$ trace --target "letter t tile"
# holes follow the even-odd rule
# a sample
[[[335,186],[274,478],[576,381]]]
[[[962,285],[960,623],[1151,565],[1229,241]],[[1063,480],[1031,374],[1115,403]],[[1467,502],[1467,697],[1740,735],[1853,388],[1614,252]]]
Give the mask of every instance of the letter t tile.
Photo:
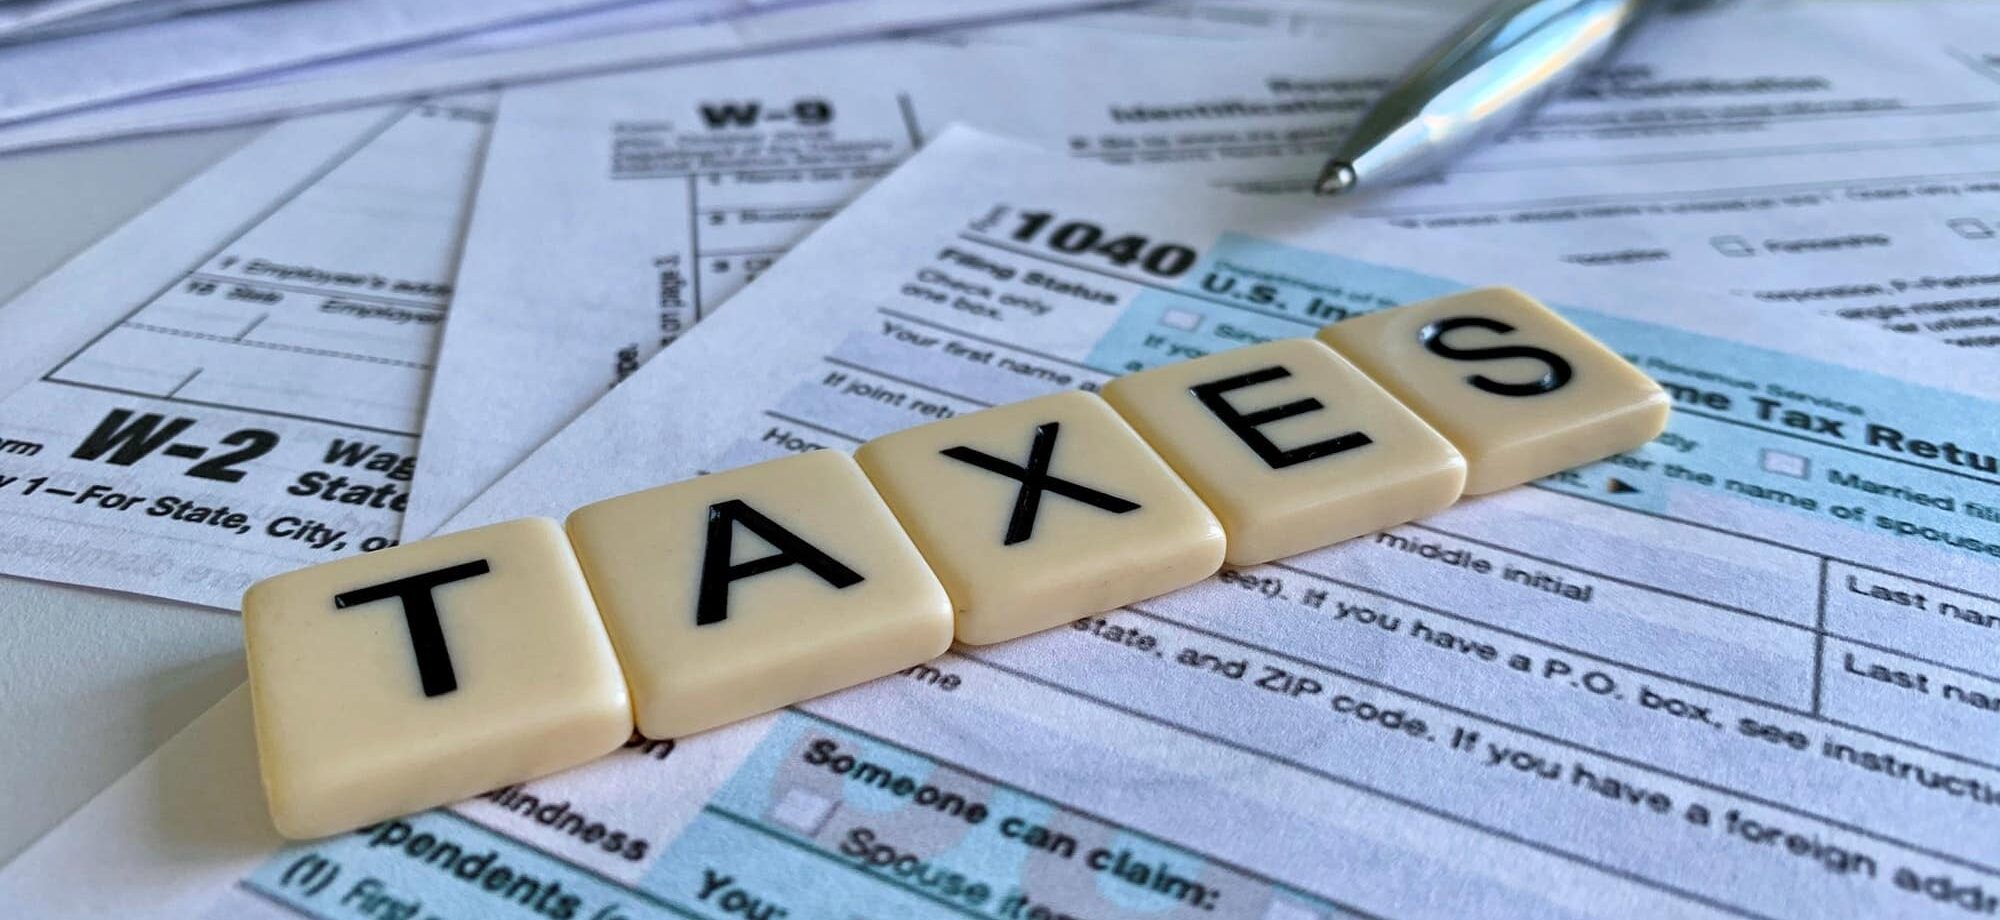
[[[632,718],[624,678],[569,543],[554,521],[536,518],[501,523],[314,566],[258,582],[243,597],[243,619],[264,784],[278,831],[290,837],[318,837],[564,769],[612,751],[631,736]]]

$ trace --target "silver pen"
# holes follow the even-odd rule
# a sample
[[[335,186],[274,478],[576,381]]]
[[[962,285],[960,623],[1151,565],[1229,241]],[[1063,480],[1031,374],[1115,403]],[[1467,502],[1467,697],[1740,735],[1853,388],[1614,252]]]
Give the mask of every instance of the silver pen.
[[[1439,170],[1444,162],[1475,143],[1513,124],[1574,77],[1607,55],[1652,4],[1650,0],[1502,0],[1478,15],[1425,55],[1370,108],[1336,148],[1314,187],[1322,195],[1342,194],[1364,184],[1372,186]]]

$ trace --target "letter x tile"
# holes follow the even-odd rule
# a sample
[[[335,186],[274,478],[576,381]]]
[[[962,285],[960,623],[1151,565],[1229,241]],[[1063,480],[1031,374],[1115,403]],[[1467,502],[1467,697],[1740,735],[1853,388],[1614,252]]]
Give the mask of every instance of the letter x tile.
[[[1207,577],[1219,567],[1225,547],[1221,525],[1197,497],[1101,398],[1084,392],[1068,392],[1015,403],[890,434],[864,444],[855,455],[941,577],[957,608],[957,639],[974,645],[997,642],[1168,592]]]
[[[951,643],[951,604],[943,588],[855,462],[844,453],[820,450],[708,475],[595,503],[574,511],[566,523],[631,684],[639,731],[652,738],[680,737],[895,672],[941,654]]]
[[[316,837],[471,796],[495,787],[551,773],[608,753],[630,737],[632,720],[625,681],[572,550],[555,521],[537,518],[490,525],[311,567],[258,582],[243,597],[243,619],[263,779],[276,828],[288,837]]]

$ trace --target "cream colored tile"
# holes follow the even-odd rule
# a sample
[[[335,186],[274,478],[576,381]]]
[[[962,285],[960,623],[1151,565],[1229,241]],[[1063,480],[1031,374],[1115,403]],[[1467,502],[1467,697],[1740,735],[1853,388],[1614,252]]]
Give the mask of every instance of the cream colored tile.
[[[244,594],[243,620],[261,766],[274,823],[289,838],[317,837],[449,802],[563,769],[608,753],[630,737],[632,720],[626,684],[570,545],[555,521],[537,518],[500,523],[327,563],[260,581]]]
[[[883,676],[934,657],[949,648],[952,629],[950,598],[851,457],[821,449],[597,502],[572,512],[566,523],[632,688],[638,728],[650,738],[680,737]]]
[[[1289,339],[1240,348],[1129,375],[1107,384],[1103,396],[1162,454],[1219,517],[1228,536],[1228,562],[1237,566],[1260,563],[1325,546],[1436,512],[1457,501],[1465,476],[1465,461],[1445,439],[1363,373],[1322,344],[1310,339]]]
[[[1509,288],[1486,288],[1369,314],[1323,328],[1318,336],[1363,369],[1446,436],[1466,456],[1469,469],[1465,494],[1484,494],[1639,447],[1661,432],[1667,419],[1670,401],[1658,385],[1604,346],[1529,297]]]
[[[936,570],[957,606],[956,639],[973,645],[998,642],[1174,590],[1209,576],[1219,567],[1225,549],[1218,520],[1128,425],[1098,396],[1067,391],[892,433],[864,444],[855,455]]]

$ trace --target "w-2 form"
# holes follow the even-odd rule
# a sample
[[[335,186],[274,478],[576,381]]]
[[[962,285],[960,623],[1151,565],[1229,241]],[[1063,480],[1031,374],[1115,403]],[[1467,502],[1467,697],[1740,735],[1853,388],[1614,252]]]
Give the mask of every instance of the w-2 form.
[[[1529,288],[1663,382],[1678,404],[1667,434],[1643,450],[1470,502],[1430,519],[1270,565],[1228,570],[1187,590],[1010,643],[964,649],[880,681],[693,738],[647,742],[575,771],[317,842],[285,845],[271,834],[255,790],[247,708],[240,692],[0,874],[0,895],[47,917],[123,911],[203,917],[1056,917],[1977,916],[2000,911],[2000,839],[1979,831],[2000,801],[2000,566],[1998,392],[1968,353],[1932,343],[1884,356],[1869,330],[1740,313],[1724,298],[1546,267],[1471,245],[1425,254],[1365,223],[1321,221],[1316,205],[1213,193],[954,131],[936,139],[688,335],[681,353],[641,368],[445,526],[545,513],[698,473],[812,449],[843,449],[885,432],[1053,391],[1096,388],[1116,374],[1250,342],[1308,334],[1338,312],[1359,312],[1498,280]]]
[[[491,97],[474,96],[304,120],[277,128],[25,293],[3,311],[14,362],[0,411],[0,571],[229,607],[252,577],[394,543],[408,498],[424,392],[456,265],[457,234],[490,116]]]

